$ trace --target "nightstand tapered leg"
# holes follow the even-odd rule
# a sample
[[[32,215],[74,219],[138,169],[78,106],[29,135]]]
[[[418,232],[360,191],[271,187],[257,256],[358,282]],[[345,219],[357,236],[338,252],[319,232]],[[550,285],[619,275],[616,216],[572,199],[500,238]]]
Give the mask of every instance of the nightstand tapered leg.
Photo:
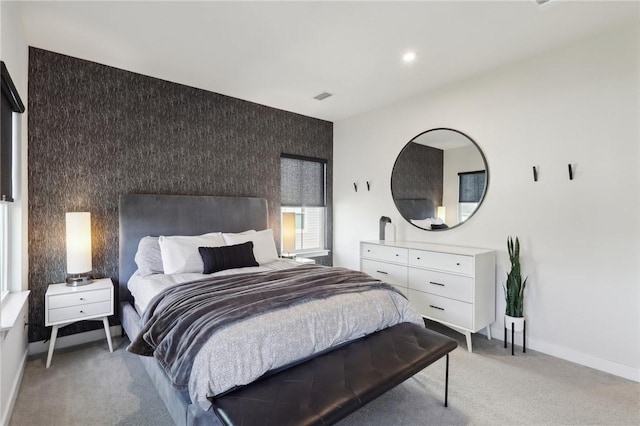
[[[107,339],[110,352],[113,352],[112,343],[109,326],[108,318],[106,317],[105,317],[102,319]]]
[[[58,325],[53,325],[52,330],[49,347],[46,365],[46,368],[49,368],[51,363],[52,358],[56,340],[58,331]]]

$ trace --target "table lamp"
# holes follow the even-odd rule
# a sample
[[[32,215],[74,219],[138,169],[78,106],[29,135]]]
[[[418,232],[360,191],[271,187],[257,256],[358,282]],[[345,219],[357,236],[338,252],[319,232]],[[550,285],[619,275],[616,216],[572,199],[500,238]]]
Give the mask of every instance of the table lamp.
[[[67,270],[68,276],[66,281],[68,286],[77,286],[89,284],[93,281],[88,274],[92,269],[91,223],[90,212],[66,212],[66,240],[67,262]]]

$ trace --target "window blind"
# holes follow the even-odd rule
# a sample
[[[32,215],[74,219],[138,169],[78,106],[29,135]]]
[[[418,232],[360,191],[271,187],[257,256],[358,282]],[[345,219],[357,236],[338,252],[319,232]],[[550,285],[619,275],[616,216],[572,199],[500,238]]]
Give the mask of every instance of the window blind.
[[[326,207],[325,181],[326,183],[326,160],[282,154],[281,159],[281,206],[288,206],[322,207]]]
[[[485,189],[486,175],[486,170],[479,171],[459,173],[459,202],[480,202]]]
[[[13,173],[12,166],[13,130],[13,112],[23,113],[25,109],[9,74],[4,62],[1,62],[1,90],[0,113],[0,201],[13,201],[12,184],[12,177]]]

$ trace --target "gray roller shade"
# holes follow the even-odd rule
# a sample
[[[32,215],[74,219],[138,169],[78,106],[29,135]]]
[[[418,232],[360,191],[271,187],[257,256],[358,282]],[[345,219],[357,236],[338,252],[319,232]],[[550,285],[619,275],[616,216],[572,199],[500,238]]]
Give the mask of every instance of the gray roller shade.
[[[459,173],[459,202],[480,202],[481,199],[484,192],[486,179],[486,171],[480,171]]]
[[[283,154],[281,157],[281,206],[288,206],[322,207],[326,206],[325,188],[326,160],[305,157],[291,156]]]

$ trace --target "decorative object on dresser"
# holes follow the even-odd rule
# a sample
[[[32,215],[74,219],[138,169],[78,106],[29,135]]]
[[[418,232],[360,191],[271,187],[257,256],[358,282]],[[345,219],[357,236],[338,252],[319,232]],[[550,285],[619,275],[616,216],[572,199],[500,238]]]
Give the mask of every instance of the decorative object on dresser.
[[[91,223],[90,212],[66,212],[66,229],[67,273],[70,275],[67,279],[67,286],[75,286],[86,285],[92,282],[91,278],[88,274],[92,269]]]
[[[386,240],[386,226],[387,224],[391,224],[391,220],[389,217],[385,216],[381,216],[380,220],[379,221],[379,239],[382,240]]]
[[[508,252],[511,264],[511,269],[507,276],[506,282],[503,286],[505,293],[505,297],[506,305],[504,323],[504,348],[507,348],[507,330],[510,325],[511,331],[512,355],[514,355],[514,338],[515,332],[523,332],[523,352],[526,352],[526,323],[523,310],[524,294],[527,278],[523,281],[521,276],[519,255],[520,251],[520,245],[518,237],[514,240],[509,236],[507,239],[507,244]]]
[[[423,317],[443,324],[466,335],[467,349],[472,352],[471,334],[486,327],[488,339],[491,339],[490,324],[495,321],[495,251],[487,249],[403,241],[390,242],[386,241],[361,241],[361,271],[395,286],[418,310]]]
[[[66,326],[79,321],[88,320],[102,321],[103,323],[110,352],[113,352],[111,337],[109,328],[108,317],[114,314],[114,288],[110,278],[96,280],[89,284],[78,287],[69,287],[65,283],[49,285],[45,295],[45,326],[53,326],[52,330],[47,359],[46,368],[50,366],[59,328]]]

